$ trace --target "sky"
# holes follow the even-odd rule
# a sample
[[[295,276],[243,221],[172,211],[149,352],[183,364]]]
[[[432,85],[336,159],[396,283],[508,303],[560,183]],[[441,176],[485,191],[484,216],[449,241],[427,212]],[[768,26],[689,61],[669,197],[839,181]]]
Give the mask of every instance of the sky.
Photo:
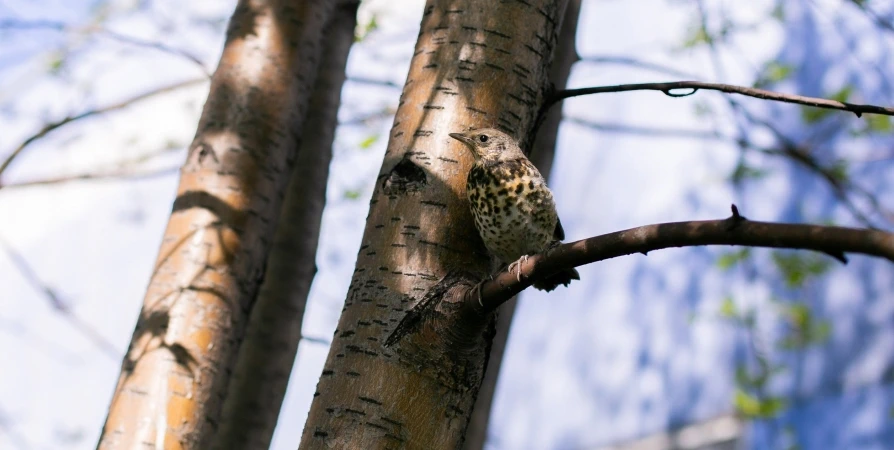
[[[890,264],[859,256],[797,289],[785,284],[769,251],[755,251],[752,259],[723,271],[717,263],[731,248],[672,249],[580,267],[581,281],[550,295],[533,291],[522,296],[496,393],[488,449],[594,449],[732,412],[736,367],[754,367],[756,351],[787,367],[773,378],[768,390],[794,400],[780,419],[756,424],[750,448],[780,446],[781,430],[789,428],[804,448],[880,448],[892,438],[890,377],[894,342],[894,273]],[[172,204],[185,146],[191,141],[208,86],[202,83],[58,130],[28,148],[0,180],[13,183],[137,164],[133,171],[151,175],[134,180],[90,181],[0,190],[0,351],[7,363],[0,372],[0,448],[94,448]],[[568,241],[656,222],[725,218],[734,202],[749,219],[859,224],[822,180],[774,154],[740,150],[730,140],[669,136],[658,129],[746,137],[758,146],[771,146],[775,137],[764,127],[749,128],[731,110],[726,96],[702,92],[687,98],[670,98],[649,91],[570,99],[563,105],[565,117],[550,181]],[[715,54],[705,46],[685,47],[699,21],[696,3],[659,0],[623,2],[585,0],[576,41],[582,60],[574,66],[568,86],[577,87],[681,79],[664,71],[604,61],[629,57],[682,71],[702,80],[751,85],[768,67],[794,71],[772,89],[826,97],[853,85],[853,101],[891,105],[894,101],[885,73],[891,73],[894,33],[879,31],[857,8],[835,0],[785,2],[785,22],[767,20],[775,2],[706,1],[711,27],[742,24]],[[43,27],[1,30],[0,68],[0,158],[45,123],[176,82],[202,78],[216,66],[232,2],[110,1],[0,1],[0,23],[60,22],[70,26],[66,33]],[[347,81],[332,165],[317,261],[319,271],[311,290],[302,340],[272,448],[295,449],[347,288],[368,205],[400,89]],[[885,205],[892,205],[891,136],[858,136],[864,122],[836,113],[808,125],[797,107],[736,98],[741,106],[783,130],[826,162],[848,157],[850,175]],[[374,16],[379,27],[352,49],[347,75],[403,83],[422,11],[422,2],[373,0],[362,3],[359,22],[366,25]],[[833,323],[828,340],[801,352],[782,352],[775,347],[785,332],[784,305],[802,302]],[[755,330],[747,331],[722,316],[725,301],[755,315]],[[729,182],[730,174],[745,165],[753,176],[737,186]],[[607,131],[620,126],[649,128],[653,133]],[[892,2],[868,2],[878,12],[894,11]],[[128,38],[158,43],[163,48],[135,45]],[[872,209],[865,197],[856,196],[859,208]],[[55,304],[42,289],[53,289]],[[91,24],[105,31],[86,33]]]

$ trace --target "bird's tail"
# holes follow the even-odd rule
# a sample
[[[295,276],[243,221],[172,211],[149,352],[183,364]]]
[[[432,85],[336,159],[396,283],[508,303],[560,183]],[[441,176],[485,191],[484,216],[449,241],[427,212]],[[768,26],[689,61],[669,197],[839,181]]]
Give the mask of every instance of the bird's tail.
[[[547,292],[551,291],[560,285],[567,286],[571,283],[572,280],[580,280],[580,276],[576,269],[570,268],[555,273],[533,283],[533,287],[539,290],[547,291]]]

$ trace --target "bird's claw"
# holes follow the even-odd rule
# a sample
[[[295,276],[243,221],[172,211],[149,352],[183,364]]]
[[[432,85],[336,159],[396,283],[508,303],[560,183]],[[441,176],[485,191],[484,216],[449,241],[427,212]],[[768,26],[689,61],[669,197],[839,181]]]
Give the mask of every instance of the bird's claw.
[[[521,263],[525,262],[526,263],[528,259],[528,255],[524,255],[516,261],[510,264],[507,269],[511,275],[514,266],[517,276],[517,281],[519,281],[520,283]]]
[[[479,304],[483,309],[484,307],[482,299],[482,288],[484,281],[480,282],[476,285],[476,290]]]

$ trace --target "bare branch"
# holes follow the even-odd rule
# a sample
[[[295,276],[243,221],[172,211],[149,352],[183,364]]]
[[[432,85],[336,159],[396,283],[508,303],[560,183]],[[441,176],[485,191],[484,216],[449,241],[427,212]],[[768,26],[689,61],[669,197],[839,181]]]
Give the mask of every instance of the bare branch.
[[[367,84],[398,89],[402,89],[404,87],[398,84],[391,81],[378,79],[370,78],[359,76],[350,76],[346,81],[353,83],[363,84]]]
[[[628,57],[620,56],[605,55],[603,56],[589,56],[580,58],[580,62],[594,63],[599,64],[613,64],[629,66],[661,73],[682,78],[694,78],[694,75],[671,67],[659,64]]]
[[[35,141],[45,136],[53,131],[69,124],[88,117],[113,111],[124,108],[138,102],[166,93],[208,81],[204,78],[196,78],[175,83],[148,91],[130,98],[102,107],[85,111],[79,114],[73,116],[69,116],[62,119],[45,125],[41,130],[27,138],[12,151],[0,165],[0,176],[9,166],[21,153],[26,148]],[[0,188],[4,184],[0,181]]]
[[[588,128],[592,130],[604,132],[627,134],[648,137],[676,138],[727,141],[734,142],[735,138],[731,136],[727,136],[715,131],[711,131],[692,129],[682,129],[651,127],[640,126],[622,123],[600,122],[594,122],[581,118],[569,116],[564,116],[562,120],[566,123],[572,124]]]
[[[208,69],[200,59],[185,50],[169,46],[160,42],[141,39],[112,31],[94,24],[82,27],[73,26],[62,22],[42,20],[32,21],[24,21],[13,19],[0,21],[0,29],[19,29],[23,30],[36,29],[48,29],[68,33],[89,33],[94,32],[101,36],[130,45],[152,49],[183,58],[198,66],[205,76],[210,79],[211,75]]]
[[[119,180],[131,180],[148,179],[170,175],[177,173],[182,165],[178,164],[175,166],[158,168],[152,170],[136,171],[127,167],[115,170],[99,172],[57,176],[0,185],[0,189],[22,188],[51,185],[78,181]]]
[[[488,313],[529,286],[537,279],[560,270],[626,255],[667,248],[712,245],[732,245],[813,250],[827,254],[845,263],[845,253],[857,253],[881,257],[894,262],[894,234],[878,230],[799,224],[774,223],[750,221],[739,215],[734,206],[734,215],[724,220],[677,222],[643,226],[560,245],[545,253],[532,256],[518,265],[519,272],[510,273],[505,270],[480,285],[480,304],[477,290],[473,289],[467,293],[466,305]]]
[[[0,245],[21,274],[34,288],[42,293],[52,308],[56,311],[83,335],[107,355],[114,360],[120,359],[122,353],[110,342],[91,326],[76,316],[67,303],[60,298],[53,288],[41,281],[26,259],[7,243],[4,239],[0,238]]]
[[[879,27],[889,31],[894,31],[894,25],[868,6],[865,1],[855,0],[850,0],[848,1],[861,10]]]
[[[730,106],[752,124],[763,126],[771,132],[779,142],[780,148],[765,148],[755,145],[746,136],[737,141],[741,148],[760,151],[765,154],[785,157],[820,176],[829,186],[833,193],[850,213],[861,223],[868,227],[874,227],[871,219],[858,208],[849,194],[849,190],[858,193],[871,205],[875,212],[885,217],[886,220],[891,221],[893,216],[880,202],[873,193],[858,185],[841,177],[833,168],[827,167],[820,163],[807,147],[796,142],[790,138],[769,121],[756,117],[744,106],[729,98]]]
[[[666,95],[673,97],[683,97],[695,94],[700,89],[739,94],[760,99],[791,103],[827,109],[839,110],[851,112],[860,117],[866,113],[894,116],[894,108],[871,105],[857,104],[827,99],[780,93],[761,89],[725,84],[696,81],[678,81],[674,82],[627,84],[564,90],[555,92],[544,104],[544,109],[569,97],[603,93],[645,90],[661,91]],[[691,91],[679,94],[671,92],[680,89],[687,89]]]

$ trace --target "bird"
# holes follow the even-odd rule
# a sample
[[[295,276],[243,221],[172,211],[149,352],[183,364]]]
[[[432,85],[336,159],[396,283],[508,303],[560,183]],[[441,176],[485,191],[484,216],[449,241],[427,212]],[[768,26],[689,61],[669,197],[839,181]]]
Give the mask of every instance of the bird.
[[[526,156],[515,139],[502,131],[490,128],[481,128],[459,133],[448,133],[450,137],[459,141],[472,151],[475,161],[467,176],[466,191],[475,225],[489,253],[511,271],[516,268],[520,277],[520,263],[530,256],[551,249],[564,239],[564,231],[558,217],[554,198],[542,175]],[[549,292],[561,284],[567,287],[572,280],[580,280],[579,272],[569,267],[532,283],[535,288]]]

